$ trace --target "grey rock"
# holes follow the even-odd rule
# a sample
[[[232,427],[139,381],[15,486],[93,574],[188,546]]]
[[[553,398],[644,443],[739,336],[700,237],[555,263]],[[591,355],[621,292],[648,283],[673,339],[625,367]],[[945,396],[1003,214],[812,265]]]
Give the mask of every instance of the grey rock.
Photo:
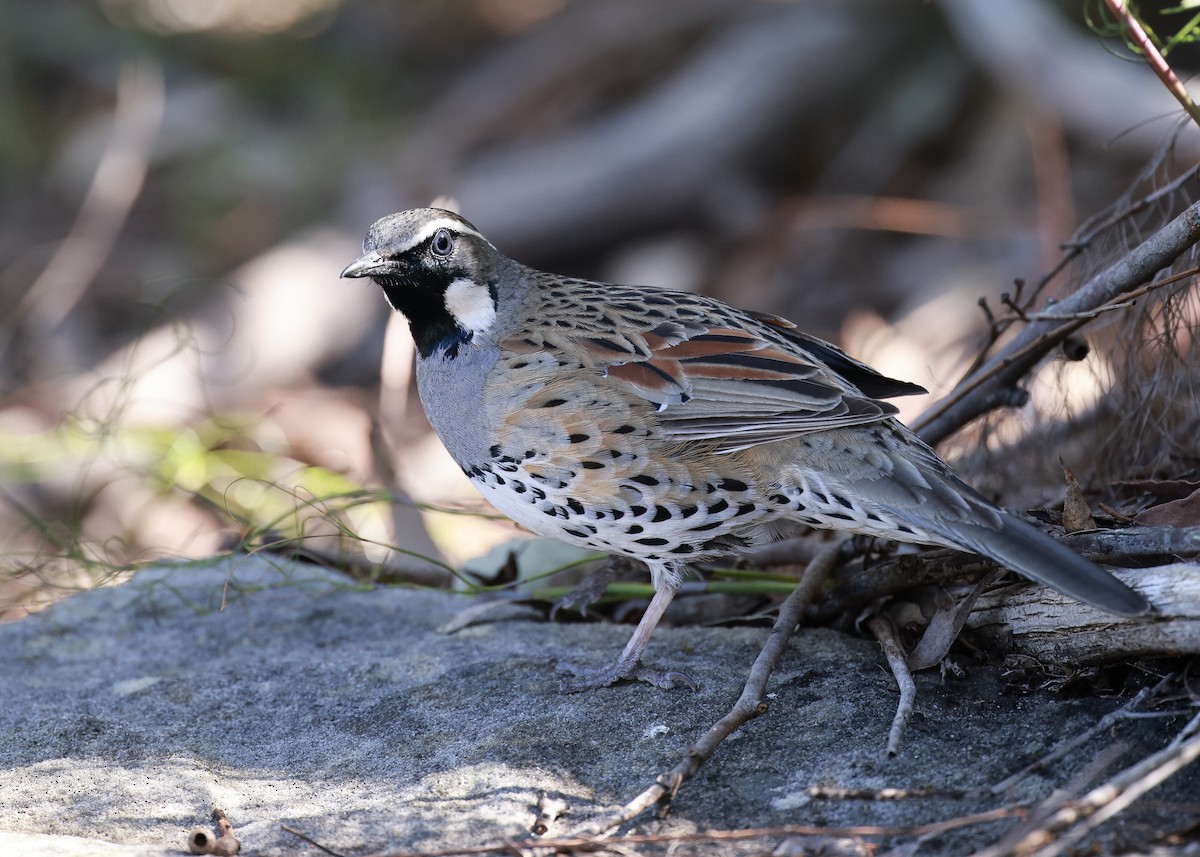
[[[663,629],[650,647],[651,662],[684,670],[702,683],[698,693],[629,685],[571,697],[558,694],[554,656],[605,662],[624,643],[626,629],[610,625],[503,621],[443,635],[437,628],[473,601],[448,593],[394,588],[367,590],[319,568],[251,555],[217,561],[156,567],[121,585],[87,592],[0,630],[0,855],[150,855],[182,853],[187,832],[218,806],[226,810],[247,855],[318,853],[282,828],[289,824],[342,854],[473,846],[529,837],[540,793],[564,801],[568,809],[547,835],[564,835],[594,815],[622,804],[675,764],[693,741],[732,704],[767,632],[760,628]],[[770,710],[737,733],[680,793],[667,820],[639,819],[636,831],[659,833],[795,824],[912,824],[1004,805],[997,797],[879,802],[813,800],[809,786],[978,789],[994,783],[1119,705],[1119,700],[1008,693],[995,670],[975,666],[963,680],[920,675],[917,711],[900,758],[887,759],[883,750],[897,697],[876,645],[829,631],[802,631],[794,639],[769,687]],[[1063,782],[1101,749],[1093,744],[1018,788],[1015,799],[1036,799]],[[1181,725],[1140,719],[1117,727],[1133,755],[1161,747]],[[961,853],[1001,834],[1004,823],[933,839],[920,853]],[[691,853],[762,853],[760,842],[691,849]],[[1194,772],[1166,785],[1173,795],[1198,793]]]

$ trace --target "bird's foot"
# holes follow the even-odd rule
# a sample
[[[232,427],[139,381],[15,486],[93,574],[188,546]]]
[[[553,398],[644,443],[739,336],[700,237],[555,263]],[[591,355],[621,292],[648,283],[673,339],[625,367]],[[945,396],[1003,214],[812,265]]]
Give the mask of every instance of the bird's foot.
[[[559,611],[577,610],[582,615],[586,615],[587,609],[602,598],[609,584],[633,570],[633,562],[623,557],[609,557],[552,606],[550,612],[550,620],[554,621]]]
[[[696,692],[699,688],[699,684],[682,671],[670,670],[653,670],[642,665],[639,659],[627,661],[620,660],[603,667],[591,667],[566,661],[558,661],[557,670],[561,673],[569,673],[571,677],[563,678],[558,689],[564,694],[574,693],[606,687],[621,681],[637,681],[644,682],[667,690],[681,684]]]

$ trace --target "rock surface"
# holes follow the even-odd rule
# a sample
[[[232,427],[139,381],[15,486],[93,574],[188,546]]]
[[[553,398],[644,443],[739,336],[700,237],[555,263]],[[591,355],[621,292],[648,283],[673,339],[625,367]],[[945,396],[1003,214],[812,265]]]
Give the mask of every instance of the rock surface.
[[[320,853],[282,828],[288,824],[343,855],[474,846],[530,837],[540,793],[565,801],[568,813],[550,826],[549,836],[565,835],[596,814],[623,804],[678,761],[689,745],[732,704],[767,632],[760,628],[661,629],[649,650],[653,662],[684,670],[703,684],[698,692],[624,685],[587,695],[559,696],[552,660],[558,655],[599,662],[614,656],[627,638],[628,627],[507,620],[444,635],[437,628],[472,602],[453,594],[395,588],[368,591],[318,567],[245,556],[148,570],[119,586],[87,592],[0,630],[0,853],[30,855],[151,855],[184,853],[187,831],[223,807],[248,855]],[[883,802],[813,799],[809,787],[980,789],[995,783],[1120,705],[1121,700],[1010,693],[995,669],[976,665],[961,679],[919,674],[917,710],[900,758],[887,759],[883,750],[897,698],[877,645],[824,630],[796,634],[769,687],[770,710],[735,734],[678,796],[666,821],[642,816],[635,832],[664,833],[787,825],[915,824],[1007,805],[991,795]],[[1037,800],[1068,779],[1115,739],[1111,732],[1016,788],[1012,800]],[[1130,745],[1121,766],[1165,744],[1183,722],[1158,719],[1119,722],[1115,737]],[[997,838],[1012,820],[952,832],[923,843],[920,854],[963,853]],[[1200,788],[1195,771],[1185,772],[1153,793],[1155,800],[1194,799]],[[689,847],[690,853],[762,853],[762,841]],[[1118,838],[1137,826],[1124,815],[1105,830]]]

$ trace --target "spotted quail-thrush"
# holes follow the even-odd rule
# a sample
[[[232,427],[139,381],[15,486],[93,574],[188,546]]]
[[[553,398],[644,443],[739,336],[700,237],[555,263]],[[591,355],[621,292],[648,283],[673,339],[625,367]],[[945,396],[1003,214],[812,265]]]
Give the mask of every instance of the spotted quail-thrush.
[[[774,526],[786,521],[978,553],[1079,600],[1124,617],[1144,614],[1150,607],[1141,595],[1033,527],[996,507],[956,477],[936,453],[894,418],[897,409],[880,399],[924,391],[915,385],[888,378],[778,317],[740,310],[716,300],[688,293],[586,281],[532,270],[504,256],[465,219],[442,209],[416,209],[383,217],[369,228],[361,257],[343,270],[341,277],[371,277],[409,322],[417,349],[417,384],[426,415],[449,452],[491,504],[534,533],[646,562],[657,592],[616,663],[595,670],[563,664],[574,676],[562,685],[569,692],[634,678],[669,687],[680,675],[644,668],[640,660],[650,636],[677,589],[685,566],[769,537]]]

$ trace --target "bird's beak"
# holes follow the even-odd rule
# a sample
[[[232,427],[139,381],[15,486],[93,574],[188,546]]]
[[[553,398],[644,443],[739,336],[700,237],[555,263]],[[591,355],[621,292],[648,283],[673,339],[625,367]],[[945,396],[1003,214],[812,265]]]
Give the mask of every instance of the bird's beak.
[[[383,275],[394,271],[395,263],[383,258],[375,250],[365,254],[347,266],[340,274],[340,278],[357,278]]]

